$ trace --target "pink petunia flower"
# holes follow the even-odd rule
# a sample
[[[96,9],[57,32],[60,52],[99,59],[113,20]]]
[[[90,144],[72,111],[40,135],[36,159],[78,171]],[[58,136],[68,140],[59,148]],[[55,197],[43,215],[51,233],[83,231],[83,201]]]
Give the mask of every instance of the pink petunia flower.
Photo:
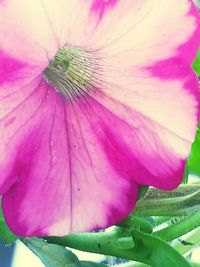
[[[174,189],[179,185],[183,177],[184,165],[194,137],[198,119],[198,86],[197,79],[190,67],[200,42],[200,34],[197,10],[190,0],[38,0],[0,0],[0,191],[4,215],[9,226],[18,236],[64,235],[71,232],[92,230],[106,227],[119,222],[128,215],[135,205],[140,185],[150,185],[166,190]]]

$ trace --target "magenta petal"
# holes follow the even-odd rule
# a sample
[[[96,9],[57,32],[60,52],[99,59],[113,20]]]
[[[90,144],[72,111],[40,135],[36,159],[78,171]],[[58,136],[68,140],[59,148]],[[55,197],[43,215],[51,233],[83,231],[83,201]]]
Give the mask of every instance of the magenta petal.
[[[37,0],[30,2],[23,0],[17,0],[19,1],[11,0],[5,0],[0,7],[0,40],[1,48],[5,51],[9,51],[10,54],[18,58],[23,59],[29,62],[34,65],[40,65],[48,64],[48,60],[56,53],[58,46],[58,41],[52,29],[51,24],[51,18],[48,18],[48,15],[42,2],[44,1]],[[53,1],[49,0],[49,4]],[[55,7],[55,1],[54,4]]]
[[[97,126],[93,129],[102,143],[109,162],[118,173],[122,176],[124,176],[141,185],[152,185],[161,189],[167,190],[176,188],[180,183],[183,177],[186,156],[188,155],[190,142],[178,136],[169,130],[140,114],[119,103],[104,98],[104,103],[110,104],[110,108],[116,107],[115,108],[121,116],[115,116],[113,112],[99,104],[98,102],[90,100],[89,105],[91,110],[91,114],[88,120],[90,120],[92,125],[96,125]],[[131,120],[131,116],[134,120],[134,125]],[[126,121],[127,117],[130,120]],[[85,103],[83,108],[85,110]]]
[[[27,67],[27,64],[24,62],[13,57],[9,55],[5,52],[1,50],[0,51],[0,86],[5,85],[3,84],[13,81],[17,82],[16,81],[19,75],[19,73]],[[24,77],[23,75],[23,79],[24,81]]]
[[[22,59],[16,57],[11,54],[6,50],[4,50],[0,49],[0,100],[3,104],[3,97],[8,98],[9,95],[12,94],[17,91],[22,90],[23,92],[23,87],[28,87],[25,85],[27,85],[32,82],[34,78],[41,76],[41,72],[43,71],[45,65],[44,64],[36,65],[33,63],[28,62]]]
[[[70,232],[92,230],[107,227],[124,219],[133,208],[137,198],[138,187],[132,178],[122,170],[118,171],[111,163],[105,150],[105,135],[102,131],[100,121],[94,122],[89,120],[91,109],[84,103],[84,111],[80,105],[64,103],[60,96],[52,91],[48,97],[33,118],[35,126],[22,141],[19,148],[15,147],[18,152],[18,156],[15,161],[13,172],[9,175],[17,180],[9,190],[4,194],[2,199],[4,215],[9,226],[16,234],[21,236],[42,235],[64,235]],[[114,148],[110,147],[110,154]]]
[[[136,203],[139,185],[152,185],[162,189],[172,189],[178,186],[183,176],[184,164],[194,137],[199,113],[199,96],[197,79],[189,66],[199,45],[199,29],[197,13],[192,6],[192,1],[166,1],[124,1],[76,0],[72,1],[60,0],[34,0],[31,5],[27,0],[6,0],[0,6],[0,45],[0,138],[0,191],[5,218],[11,229],[19,236],[64,235],[72,232],[92,230],[106,227],[119,222],[127,216]],[[81,98],[77,98],[73,103],[62,97],[51,87],[41,80],[41,74],[58,49],[64,44],[81,47],[96,53],[103,80],[97,81],[99,88],[94,88]]]
[[[185,161],[189,155],[191,143],[193,142],[197,126],[199,113],[198,106],[198,97],[199,97],[197,80],[192,71],[188,70],[184,78],[180,75],[178,80],[161,80],[154,78],[145,79],[138,84],[134,91],[126,87],[122,88],[112,85],[103,91],[113,96],[111,98],[103,94],[94,97],[103,105],[107,115],[105,117],[110,119],[106,123],[104,131],[108,134],[107,140],[113,140],[113,145],[119,154],[118,156],[110,155],[108,156],[114,159],[111,162],[118,162],[119,158],[125,171],[128,167],[127,171],[136,183],[146,185],[150,185],[167,190],[176,188],[180,183],[183,177]],[[119,162],[115,165],[119,167]],[[107,149],[108,143],[105,147]]]
[[[19,157],[21,153],[21,145],[25,138],[28,138],[29,134],[35,126],[35,122],[33,119],[38,113],[40,109],[45,103],[45,98],[47,94],[47,90],[38,90],[44,87],[41,84],[41,79],[38,78],[20,88],[9,93],[7,89],[1,88],[0,107],[0,155],[1,153],[0,162],[0,195],[4,194],[9,188],[13,182],[17,180],[17,176],[16,173],[17,169],[16,161]]]
[[[106,1],[102,0],[94,0],[92,3],[91,7],[90,12],[95,14],[97,17],[97,22],[98,22],[103,18],[104,14],[108,9],[112,9],[117,4],[118,0],[110,0]]]
[[[200,27],[199,16],[191,1],[183,1],[173,8],[169,7],[175,3],[167,1],[160,1],[148,16],[135,27],[131,28],[126,35],[112,43],[110,47],[105,47],[106,55],[104,65],[112,66],[107,73],[105,68],[104,84],[101,88],[102,94],[92,96],[117,117],[122,122],[109,127],[109,136],[115,140],[120,140],[117,145],[117,150],[122,152],[122,158],[129,158],[132,163],[133,179],[140,184],[152,185],[162,189],[173,189],[180,183],[183,176],[184,163],[188,156],[196,131],[199,115],[199,87],[198,80],[190,66],[199,46]],[[171,28],[170,17],[175,18],[176,24]],[[156,25],[158,21],[162,22],[162,30],[158,30],[161,25]],[[156,14],[163,19],[155,20]],[[173,12],[165,12],[168,8]],[[149,32],[145,31],[151,25]],[[117,128],[117,133],[111,129]]]

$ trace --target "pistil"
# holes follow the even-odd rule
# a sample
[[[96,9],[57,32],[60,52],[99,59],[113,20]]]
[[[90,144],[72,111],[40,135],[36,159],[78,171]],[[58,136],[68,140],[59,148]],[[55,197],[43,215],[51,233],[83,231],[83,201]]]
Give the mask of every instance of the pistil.
[[[64,46],[64,47],[59,49],[57,53],[44,72],[44,77],[47,82],[54,87],[57,92],[69,99],[74,99],[79,96],[86,94],[94,84],[96,76],[95,68],[98,66],[97,61],[92,55],[92,54],[81,48],[76,48]]]

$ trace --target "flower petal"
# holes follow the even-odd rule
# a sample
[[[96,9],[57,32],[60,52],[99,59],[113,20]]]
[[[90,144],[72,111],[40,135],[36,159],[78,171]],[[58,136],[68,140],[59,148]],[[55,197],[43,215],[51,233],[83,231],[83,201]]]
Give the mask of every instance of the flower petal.
[[[131,150],[134,157],[139,161],[138,168],[141,174],[134,175],[134,179],[139,183],[153,185],[162,189],[174,189],[180,182],[183,174],[184,162],[187,157],[196,131],[199,112],[199,92],[197,79],[190,66],[199,46],[200,26],[198,15],[190,1],[183,1],[173,8],[174,1],[161,1],[156,3],[155,9],[150,10],[144,21],[141,20],[133,30],[127,31],[127,36],[130,40],[123,38],[116,40],[109,47],[109,45],[101,52],[104,56],[102,66],[104,75],[103,84],[99,89],[103,94],[93,95],[93,97],[124,122],[130,125],[130,129],[132,138],[129,138],[130,134],[122,134],[127,132],[118,129],[119,133],[123,136],[124,142]],[[143,175],[144,170],[150,168],[150,175]],[[158,31],[158,22],[162,24],[162,31]],[[136,42],[132,42],[131,36],[137,36]],[[143,36],[138,32],[148,32]],[[173,26],[170,23],[174,15]],[[143,1],[145,6],[149,1]],[[109,49],[112,48],[113,52]]]
[[[83,46],[87,36],[95,26],[91,26],[89,16],[93,0],[76,0],[72,1],[60,0],[33,0],[31,3],[25,0],[5,0],[0,2],[0,39],[1,49],[10,53],[11,55],[37,65],[46,63],[53,58],[58,49],[66,44],[72,45],[74,46],[79,45]]]
[[[195,26],[195,21],[193,16],[194,10],[194,6],[191,10],[192,0],[175,1],[139,0],[134,2],[130,0],[76,0],[72,1],[60,0],[35,0],[31,5],[25,0],[19,0],[16,4],[16,0],[5,0],[0,5],[0,22],[3,26],[0,32],[0,40],[3,50],[7,49],[12,54],[33,61],[42,62],[47,59],[51,59],[55,54],[57,49],[65,44],[86,47],[89,49],[103,49],[104,53],[116,55],[125,51],[131,53],[131,56],[135,58],[135,63],[139,61],[140,63],[148,57],[149,60],[163,58],[163,53],[167,57],[174,52],[174,47],[182,41],[182,43],[187,39],[188,35]],[[169,20],[174,22],[172,28]]]
[[[98,121],[89,121],[90,111],[90,105],[73,104],[67,103],[53,90],[49,90],[48,97],[41,92],[48,90],[48,86],[40,89],[37,94],[43,98],[44,104],[36,104],[35,96],[32,96],[32,104],[27,102],[27,105],[35,106],[35,113],[31,115],[27,109],[29,121],[25,127],[26,131],[21,126],[24,136],[19,139],[18,129],[9,128],[11,132],[18,136],[9,140],[10,144],[16,151],[15,157],[12,156],[12,165],[11,172],[7,172],[7,178],[4,182],[4,187],[0,187],[0,190],[4,189],[2,202],[4,214],[7,222],[11,229],[19,236],[44,235],[64,235],[71,232],[92,230],[109,226],[122,220],[133,208],[137,198],[138,185],[122,170],[118,171],[110,164],[104,149],[105,136]],[[15,139],[21,140],[19,145]]]
[[[193,140],[195,133],[195,127],[194,123],[195,119],[194,114],[192,114],[192,120],[189,116],[190,112],[180,110],[184,105],[175,106],[175,103],[164,103],[162,102],[159,109],[158,105],[154,108],[155,101],[145,103],[145,96],[143,100],[150,114],[157,111],[157,120],[152,119],[149,115],[143,114],[126,105],[108,98],[108,96],[101,95],[98,99],[107,109],[107,113],[109,112],[112,114],[107,122],[107,127],[103,130],[107,132],[107,139],[113,141],[115,149],[120,154],[112,155],[113,163],[117,159],[121,162],[121,166],[126,170],[135,182],[141,185],[150,185],[165,190],[175,189],[180,183],[183,177],[185,162],[190,150],[190,146]],[[179,126],[179,130],[177,126],[173,129],[168,128],[169,123],[175,126],[176,122]],[[191,103],[195,107],[195,102],[191,102],[188,96],[188,107]],[[142,97],[137,100],[142,106]],[[182,100],[186,101],[186,97]],[[165,108],[167,104],[169,108]],[[186,133],[183,131],[186,129]],[[120,160],[118,159],[120,155]]]
[[[31,3],[25,0],[4,0],[0,5],[0,39],[1,49],[8,52],[11,55],[24,60],[32,64],[39,65],[44,64],[48,65],[49,59],[52,59],[56,52],[59,47],[59,41],[57,36],[51,24],[51,19],[46,12],[46,8],[42,1],[38,0],[32,1]],[[53,3],[55,8],[57,2],[49,0],[49,5]]]
[[[21,153],[20,150],[21,145],[24,139],[27,139],[29,134],[36,126],[35,122],[33,118],[37,115],[41,108],[42,105],[45,109],[45,98],[48,97],[48,91],[43,89],[43,85],[41,85],[41,79],[37,78],[35,80],[29,83],[17,90],[12,90],[9,92],[3,88],[1,88],[0,105],[0,169],[0,195],[4,194],[14,182],[18,179],[16,173],[15,164],[17,160]]]
[[[196,20],[197,14],[191,7],[191,1],[185,0],[181,2],[163,1],[121,1],[74,0],[73,2],[61,0],[57,1],[52,0],[36,1],[31,6],[26,0],[4,0],[0,5],[0,23],[5,26],[0,31],[1,52],[0,71],[4,77],[0,82],[1,89],[0,122],[1,143],[0,178],[0,194],[3,194],[3,210],[8,224],[15,233],[22,236],[41,235],[63,235],[73,231],[84,231],[108,226],[120,221],[130,212],[136,202],[138,184],[152,185],[164,189],[173,189],[180,183],[184,168],[184,163],[194,136],[198,112],[198,102],[197,81],[188,65],[191,61],[198,46],[196,39],[199,33]],[[105,82],[92,98],[88,97],[73,104],[65,102],[52,88],[41,81],[38,69],[44,69],[57,50],[63,43],[97,50],[101,56]],[[34,77],[29,67],[29,63],[38,67]],[[26,82],[19,77],[26,69]],[[22,81],[18,84],[14,82],[17,78]],[[170,21],[174,21],[172,28]]]
[[[93,42],[98,47],[102,49],[102,54],[106,59],[107,55],[113,63],[113,57],[115,57],[115,65],[130,66],[130,63],[135,66],[144,65],[148,62],[149,66],[153,62],[173,57],[177,55],[177,50],[180,49],[181,57],[190,64],[194,57],[200,42],[198,37],[200,33],[199,26],[199,15],[192,1],[191,0],[175,1],[159,1],[155,0],[151,1],[145,0],[147,1],[136,1],[133,5],[132,1],[125,1],[127,5],[129,5],[126,16],[122,16],[125,7],[122,7],[124,1],[118,1],[118,5],[113,8],[113,12],[109,12],[102,21],[92,38],[91,43]],[[186,46],[185,43],[189,45],[189,51]],[[116,23],[116,17],[118,14],[118,20]],[[184,45],[181,50],[179,46]]]

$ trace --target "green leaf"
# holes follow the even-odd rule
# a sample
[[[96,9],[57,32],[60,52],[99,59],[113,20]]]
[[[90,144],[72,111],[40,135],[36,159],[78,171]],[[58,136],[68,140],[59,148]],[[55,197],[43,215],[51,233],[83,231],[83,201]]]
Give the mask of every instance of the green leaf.
[[[189,172],[198,175],[196,176],[200,176],[200,123],[199,126],[197,130],[196,136],[191,148],[191,152],[187,163],[188,164],[188,168]]]
[[[200,184],[181,184],[178,189],[171,191],[164,191],[154,188],[150,188],[144,198],[139,200],[133,212],[134,215],[139,216],[184,216],[200,210]]]
[[[8,227],[5,221],[2,211],[1,207],[0,209],[0,238],[4,243],[5,244],[9,244],[16,240],[17,238],[11,231]]]
[[[183,255],[184,254],[192,250],[193,248],[198,247],[198,246],[200,243],[200,229],[199,227],[194,230],[188,235],[185,236],[181,238],[181,243],[179,238],[178,242],[175,242],[173,245],[174,249],[176,249],[179,253]],[[182,242],[183,241],[185,242]]]
[[[147,192],[149,188],[149,186],[140,186],[140,189],[138,199],[140,199],[144,197]]]
[[[143,233],[136,230],[132,230],[132,236],[135,243],[134,251],[136,252],[137,250],[138,257],[138,261],[141,261],[153,267],[161,267],[159,266],[166,267],[172,266],[175,267],[191,267],[191,266],[182,255],[181,255],[174,249],[169,245],[163,241],[151,235],[148,235]]]
[[[33,237],[35,238],[25,238],[20,240],[32,251],[32,252],[38,256],[46,267],[82,267],[82,266],[76,255],[62,246],[47,243],[47,242],[39,238]]]
[[[193,69],[194,69],[198,76],[200,76],[200,48],[195,59],[192,65]]]

